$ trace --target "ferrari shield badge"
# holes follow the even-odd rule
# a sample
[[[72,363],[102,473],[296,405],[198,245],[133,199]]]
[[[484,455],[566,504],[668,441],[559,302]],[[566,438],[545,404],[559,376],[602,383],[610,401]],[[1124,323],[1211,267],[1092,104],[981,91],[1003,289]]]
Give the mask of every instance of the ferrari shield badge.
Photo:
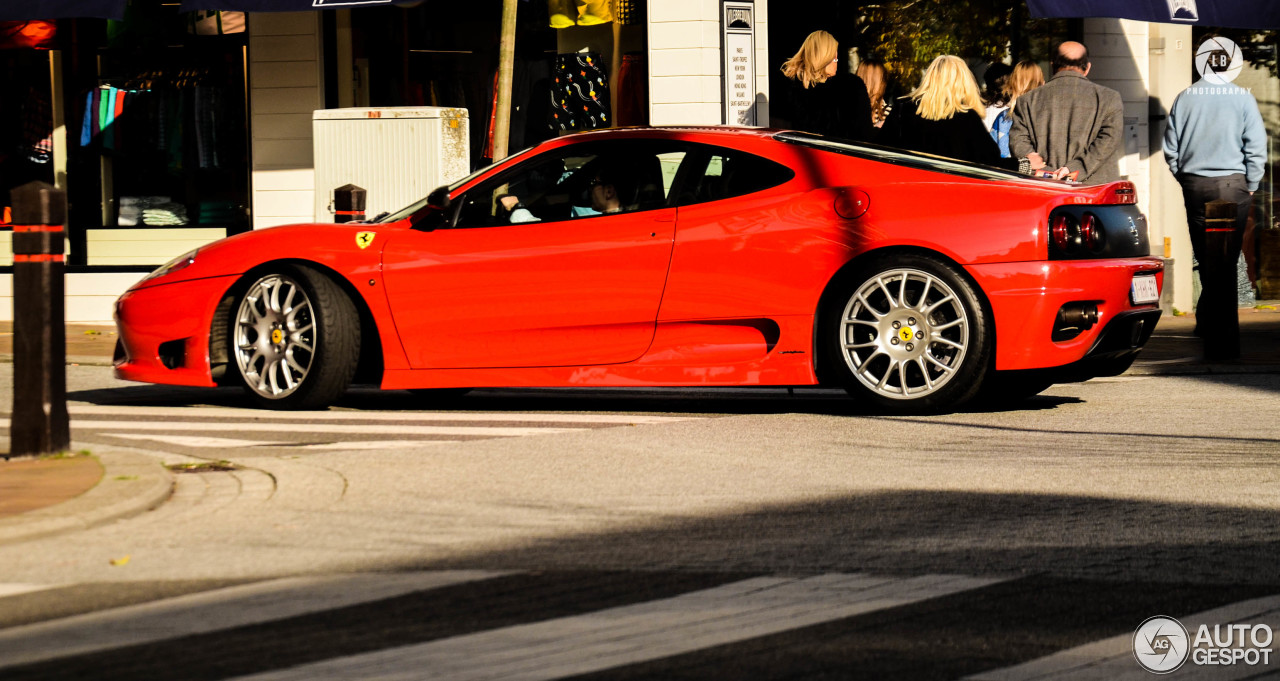
[[[361,249],[365,249],[373,242],[376,235],[374,232],[363,231],[356,234],[355,238],[357,246]]]

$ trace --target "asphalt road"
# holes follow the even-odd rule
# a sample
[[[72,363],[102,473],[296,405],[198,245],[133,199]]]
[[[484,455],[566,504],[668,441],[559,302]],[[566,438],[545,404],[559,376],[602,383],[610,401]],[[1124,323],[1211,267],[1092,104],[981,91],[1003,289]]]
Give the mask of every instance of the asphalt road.
[[[68,367],[75,441],[154,452],[169,463],[227,459],[237,470],[178,475],[174,497],[154,511],[100,528],[0,547],[0,674],[7,678],[228,678],[288,669],[268,678],[364,678],[391,669],[391,678],[1029,678],[1082,645],[1107,651],[1089,673],[1098,678],[1145,678],[1128,647],[1135,627],[1151,615],[1280,621],[1280,604],[1257,600],[1280,594],[1280,376],[1128,376],[1057,387],[1011,408],[921,417],[884,417],[823,391],[478,391],[442,406],[399,392],[354,391],[330,413],[286,415],[234,411],[238,393],[117,384],[103,367]],[[1267,667],[1185,667],[1176,678],[1246,678],[1280,674],[1280,659]],[[311,586],[288,599],[290,579],[379,574],[377,587]],[[32,640],[81,640],[75,625],[113,633],[99,646],[41,654]],[[279,616],[250,617],[235,589],[284,604]],[[583,643],[606,629],[617,636]]]

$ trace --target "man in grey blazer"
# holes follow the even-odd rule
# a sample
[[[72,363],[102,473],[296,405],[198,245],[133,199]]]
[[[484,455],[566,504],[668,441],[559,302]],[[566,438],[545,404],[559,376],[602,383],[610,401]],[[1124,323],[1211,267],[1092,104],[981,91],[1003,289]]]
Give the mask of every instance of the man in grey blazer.
[[[1053,61],[1054,75],[1048,83],[1021,96],[1018,100],[1009,137],[1010,150],[1015,158],[1029,157],[1034,170],[1044,169],[1052,172],[1057,179],[1068,178],[1086,184],[1098,184],[1120,179],[1119,160],[1122,154],[1123,106],[1120,94],[1114,90],[1091,82],[1086,77],[1091,68],[1086,46],[1069,40],[1059,45]]]

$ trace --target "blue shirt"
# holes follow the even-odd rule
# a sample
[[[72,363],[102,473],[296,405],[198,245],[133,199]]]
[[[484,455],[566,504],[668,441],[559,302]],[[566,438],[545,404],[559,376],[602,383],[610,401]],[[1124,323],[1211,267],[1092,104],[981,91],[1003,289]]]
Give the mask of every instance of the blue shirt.
[[[1233,84],[1217,85],[1201,80],[1179,94],[1171,108],[1163,143],[1163,150],[1172,173],[1216,177],[1237,174],[1245,174],[1249,191],[1256,191],[1262,178],[1267,157],[1267,133],[1255,99],[1248,91]]]

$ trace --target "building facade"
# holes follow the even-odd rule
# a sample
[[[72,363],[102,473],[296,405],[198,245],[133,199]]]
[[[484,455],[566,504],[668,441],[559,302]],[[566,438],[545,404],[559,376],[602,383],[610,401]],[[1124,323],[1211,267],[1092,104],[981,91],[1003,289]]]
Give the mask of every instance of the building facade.
[[[492,158],[492,121],[500,30],[498,3],[367,8],[305,13],[253,13],[212,26],[178,14],[172,4],[153,0],[152,11],[115,24],[99,20],[59,20],[56,36],[36,45],[0,45],[0,64],[8,90],[28,93],[22,105],[0,113],[0,205],[11,188],[36,178],[66,189],[69,200],[68,320],[108,322],[113,299],[150,269],[201,244],[241,231],[297,222],[326,221],[331,180],[317,180],[314,111],[344,108],[454,107],[467,110],[466,165],[478,168]],[[623,125],[770,125],[780,64],[823,19],[791,14],[770,21],[768,0],[554,0],[519,4],[510,152],[574,130]],[[1125,105],[1123,174],[1137,186],[1140,207],[1149,217],[1153,250],[1170,258],[1169,305],[1182,310],[1194,309],[1194,276],[1180,190],[1159,152],[1166,114],[1173,98],[1192,81],[1196,33],[1190,26],[1089,18],[1042,40],[1083,39],[1092,51],[1092,79],[1120,91]],[[1280,129],[1280,80],[1265,67],[1250,67],[1236,79],[1257,97],[1270,132]],[[1280,257],[1270,254],[1276,235],[1270,166],[1254,205],[1258,267]],[[599,83],[586,107],[570,110],[555,78],[569,68]],[[12,311],[8,233],[0,223],[0,321]],[[851,36],[858,17],[844,16],[838,2],[827,16]],[[898,95],[915,83],[898,83]]]

